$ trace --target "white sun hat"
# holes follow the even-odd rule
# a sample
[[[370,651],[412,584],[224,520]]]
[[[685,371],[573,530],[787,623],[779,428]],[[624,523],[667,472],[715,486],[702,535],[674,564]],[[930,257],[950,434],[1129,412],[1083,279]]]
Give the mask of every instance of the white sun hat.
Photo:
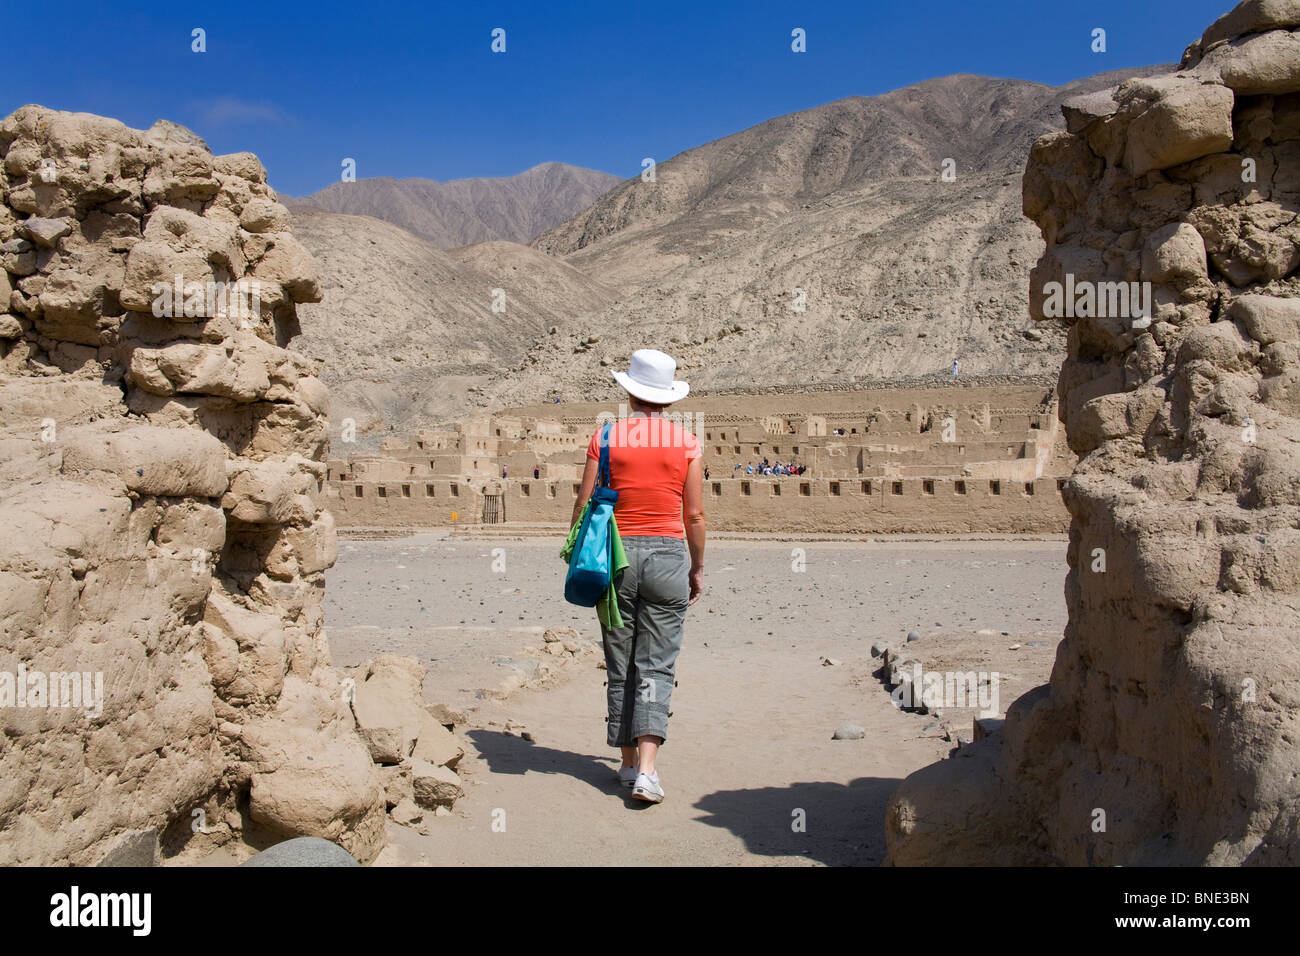
[[[688,382],[674,380],[677,362],[670,356],[656,349],[639,349],[632,354],[628,373],[612,370],[613,378],[632,396],[653,404],[669,404],[684,398],[689,392]]]

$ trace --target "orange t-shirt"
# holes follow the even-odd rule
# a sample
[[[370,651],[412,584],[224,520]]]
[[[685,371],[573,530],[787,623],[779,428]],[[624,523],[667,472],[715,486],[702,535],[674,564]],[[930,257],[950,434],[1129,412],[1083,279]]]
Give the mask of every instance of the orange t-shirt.
[[[670,421],[657,417],[636,416],[615,422],[610,433],[610,456],[611,486],[619,495],[614,511],[620,536],[660,536],[684,538],[682,513],[684,485],[688,463],[702,454],[697,436]],[[599,461],[601,426],[593,435],[587,450],[587,457]]]

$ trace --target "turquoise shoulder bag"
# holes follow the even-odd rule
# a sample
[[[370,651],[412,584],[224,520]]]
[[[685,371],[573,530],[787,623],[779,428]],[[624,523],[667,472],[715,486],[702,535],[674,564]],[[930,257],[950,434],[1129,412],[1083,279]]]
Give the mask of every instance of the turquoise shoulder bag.
[[[609,440],[612,424],[605,424],[600,434],[600,453],[597,484],[589,501],[574,546],[566,578],[564,596],[569,603],[586,607],[595,607],[610,586],[613,560],[612,523],[614,506],[618,498],[618,492],[610,488]]]

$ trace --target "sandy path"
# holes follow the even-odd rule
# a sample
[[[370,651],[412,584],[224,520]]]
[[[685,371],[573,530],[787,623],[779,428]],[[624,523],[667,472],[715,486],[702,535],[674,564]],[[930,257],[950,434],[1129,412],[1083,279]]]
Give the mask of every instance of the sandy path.
[[[336,663],[347,665],[386,649],[420,656],[430,668],[426,697],[473,709],[465,736],[480,754],[461,763],[468,791],[452,816],[430,821],[430,837],[390,824],[391,862],[444,864],[874,864],[883,860],[883,809],[899,778],[950,750],[922,717],[897,711],[872,676],[871,642],[916,628],[927,638],[983,630],[1058,633],[1066,621],[1061,585],[1065,569],[1063,541],[879,543],[715,542],[709,546],[706,594],[689,614],[669,737],[659,764],[668,799],[653,808],[628,800],[613,782],[614,751],[604,746],[604,672],[589,661],[573,663],[567,680],[552,689],[518,691],[504,702],[476,697],[475,689],[498,684],[517,649],[538,639],[516,629],[570,624],[595,637],[594,613],[565,604],[560,596],[563,570],[551,541],[464,542],[423,535],[384,541],[344,541],[339,563],[329,574],[327,623]],[[830,734],[845,721],[868,729],[861,741],[833,741]],[[503,730],[507,719],[526,726],[533,741]],[[806,571],[792,570],[792,548],[804,547]],[[839,666],[822,666],[822,656],[839,659]]]

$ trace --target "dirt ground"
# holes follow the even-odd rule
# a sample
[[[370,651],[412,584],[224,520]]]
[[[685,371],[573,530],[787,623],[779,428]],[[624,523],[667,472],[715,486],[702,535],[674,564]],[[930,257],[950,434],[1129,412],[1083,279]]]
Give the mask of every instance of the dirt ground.
[[[756,540],[710,541],[706,555],[706,592],[688,614],[670,728],[658,765],[667,799],[654,807],[627,799],[613,781],[618,752],[604,745],[604,674],[597,655],[571,660],[556,687],[518,690],[502,701],[485,695],[515,669],[527,677],[536,660],[521,652],[547,627],[570,626],[599,641],[594,612],[564,603],[558,541],[540,539],[471,541],[430,533],[386,540],[340,540],[340,560],[328,574],[326,623],[336,665],[349,666],[385,651],[416,655],[429,669],[424,696],[467,712],[468,725],[457,729],[474,750],[459,766],[467,792],[451,816],[431,820],[429,837],[389,823],[390,846],[379,862],[402,865],[547,864],[874,865],[884,861],[883,812],[900,779],[952,750],[932,717],[899,710],[882,684],[869,648],[877,640],[900,642],[911,629],[921,636],[913,646],[925,667],[1003,671],[1000,707],[1047,678],[1065,620],[1065,539],[832,542]],[[835,729],[853,723],[867,731],[860,740],[832,740]]]

